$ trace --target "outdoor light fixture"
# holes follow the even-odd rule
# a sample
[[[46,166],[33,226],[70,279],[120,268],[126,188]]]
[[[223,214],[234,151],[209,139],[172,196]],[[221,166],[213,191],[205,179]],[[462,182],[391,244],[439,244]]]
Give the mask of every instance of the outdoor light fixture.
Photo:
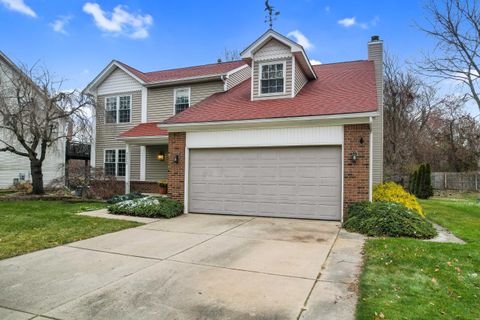
[[[179,160],[179,156],[177,155],[175,155],[173,161],[175,164],[178,164]]]
[[[352,162],[356,163],[355,162],[357,161],[358,157],[358,153],[357,151],[353,151],[351,154],[351,158]]]
[[[165,161],[165,154],[161,152],[159,152],[156,157],[157,160],[161,161]]]

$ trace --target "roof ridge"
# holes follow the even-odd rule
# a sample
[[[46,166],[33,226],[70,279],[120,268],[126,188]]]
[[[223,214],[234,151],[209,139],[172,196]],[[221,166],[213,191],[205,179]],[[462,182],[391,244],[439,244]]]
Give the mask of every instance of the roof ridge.
[[[240,59],[240,60],[227,61],[223,62],[210,63],[197,65],[190,66],[184,67],[174,68],[164,69],[155,71],[141,72],[144,74],[149,74],[158,72],[169,71],[180,70],[206,66],[217,65],[231,63],[244,61]]]
[[[362,62],[368,62],[371,60],[357,59],[359,60],[343,61],[327,63],[323,63],[315,65],[312,65],[312,67],[319,67],[324,65],[341,64],[349,63]]]

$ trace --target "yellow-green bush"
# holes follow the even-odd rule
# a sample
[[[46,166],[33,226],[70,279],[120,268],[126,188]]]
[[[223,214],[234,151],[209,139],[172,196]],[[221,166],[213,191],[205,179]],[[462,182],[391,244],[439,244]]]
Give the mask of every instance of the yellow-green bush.
[[[415,196],[405,191],[403,187],[393,182],[386,182],[386,183],[375,185],[373,191],[373,201],[386,201],[400,203],[409,208],[417,212],[420,216],[424,217],[425,215],[423,209]]]

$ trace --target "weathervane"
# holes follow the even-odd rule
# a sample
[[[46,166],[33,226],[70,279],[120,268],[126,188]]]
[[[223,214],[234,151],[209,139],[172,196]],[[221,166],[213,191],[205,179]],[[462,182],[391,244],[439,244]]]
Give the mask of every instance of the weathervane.
[[[264,11],[266,11],[269,13],[265,16],[265,20],[264,22],[269,24],[269,28],[272,29],[273,27],[273,22],[280,13],[279,11],[275,10],[275,8],[269,4],[269,0],[265,0],[265,7]]]

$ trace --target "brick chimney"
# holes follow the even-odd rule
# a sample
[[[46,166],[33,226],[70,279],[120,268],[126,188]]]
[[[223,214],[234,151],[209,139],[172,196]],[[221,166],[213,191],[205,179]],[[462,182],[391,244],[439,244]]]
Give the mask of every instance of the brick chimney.
[[[372,134],[373,151],[372,158],[373,162],[372,171],[372,176],[373,184],[381,183],[383,180],[383,78],[383,42],[378,35],[374,35],[368,43],[368,60],[374,62],[377,96],[377,100],[379,116],[374,118],[371,126]]]

